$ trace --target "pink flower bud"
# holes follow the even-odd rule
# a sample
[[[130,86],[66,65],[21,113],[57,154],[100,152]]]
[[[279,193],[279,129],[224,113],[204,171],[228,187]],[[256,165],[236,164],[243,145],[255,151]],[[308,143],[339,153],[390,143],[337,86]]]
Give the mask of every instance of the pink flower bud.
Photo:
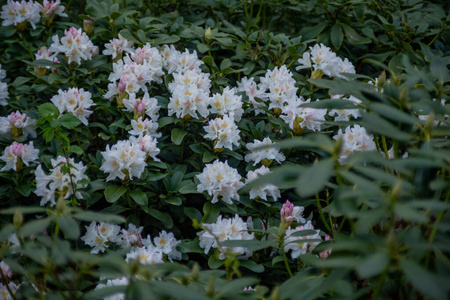
[[[86,34],[90,36],[92,33],[94,29],[95,23],[91,20],[84,20],[83,23],[83,28],[86,33]]]
[[[283,205],[280,212],[281,220],[281,221],[287,223],[291,223],[293,220],[293,216],[294,206],[288,199]]]
[[[23,152],[23,148],[24,148],[23,144],[15,142],[13,142],[9,147],[10,151],[17,157],[21,157]]]

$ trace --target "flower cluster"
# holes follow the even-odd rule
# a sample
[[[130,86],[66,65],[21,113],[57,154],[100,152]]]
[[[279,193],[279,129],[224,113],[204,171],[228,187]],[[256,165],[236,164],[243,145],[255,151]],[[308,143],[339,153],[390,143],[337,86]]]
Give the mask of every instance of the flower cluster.
[[[367,133],[365,129],[356,123],[353,127],[350,126],[346,128],[344,132],[340,129],[333,139],[338,140],[342,139],[342,149],[339,158],[339,162],[342,164],[346,164],[348,156],[355,151],[372,151],[376,150],[376,146],[372,135]]]
[[[250,153],[245,156],[245,162],[254,162],[253,165],[254,166],[261,162],[264,165],[268,167],[272,163],[273,159],[280,163],[285,160],[285,156],[279,152],[279,147],[274,145],[270,138],[266,137],[262,141],[256,140],[252,143],[247,143],[246,145],[247,149],[251,151]]]
[[[70,64],[75,61],[79,66],[81,64],[81,60],[91,60],[98,52],[98,47],[94,45],[90,40],[88,36],[80,29],[76,29],[75,27],[71,27],[69,30],[65,30],[64,35],[60,40],[58,35],[54,35],[52,39],[53,41],[49,49],[56,54],[63,53]]]
[[[37,162],[39,153],[39,150],[34,148],[32,141],[28,144],[24,144],[16,142],[13,142],[10,146],[6,147],[4,154],[0,157],[6,164],[0,171],[6,171],[12,169],[18,172],[22,167],[24,163],[27,167],[31,162]]]
[[[284,251],[287,252],[292,249],[291,255],[292,259],[298,258],[301,255],[312,251],[321,242],[321,238],[319,234],[320,230],[315,229],[311,222],[312,221],[306,221],[308,222],[304,225],[299,226],[293,229],[290,227],[286,230],[285,234],[284,245]],[[301,231],[305,231],[307,230],[314,230],[316,234],[308,235],[299,235],[295,233]],[[310,241],[303,241],[308,240]]]
[[[244,92],[249,99],[251,104],[255,110],[255,115],[266,113],[262,108],[266,106],[264,102],[268,100],[268,96],[262,89],[261,84],[257,85],[252,76],[251,78],[244,77],[241,81],[236,84],[238,85],[237,90],[239,92]]]
[[[197,187],[198,192],[207,191],[208,195],[213,196],[211,203],[215,203],[218,202],[220,195],[225,203],[232,204],[231,198],[239,201],[240,197],[237,191],[245,185],[240,181],[242,177],[239,174],[237,170],[229,166],[227,162],[223,163],[216,159],[212,164],[206,164],[202,173],[196,176],[200,182]]]
[[[23,31],[26,27],[26,23],[29,22],[33,29],[36,29],[36,25],[40,20],[40,11],[41,13],[40,5],[33,1],[28,1],[22,0],[21,2],[17,1],[8,0],[6,5],[2,5],[2,11],[0,17],[3,19],[2,26],[16,25],[19,30]]]
[[[46,205],[49,201],[51,206],[55,205],[55,193],[67,199],[73,194],[78,199],[84,199],[78,189],[86,187],[89,179],[85,174],[86,168],[81,162],[77,164],[71,157],[68,161],[65,157],[59,156],[55,159],[51,159],[52,168],[49,175],[46,175],[42,169],[41,165],[38,166],[35,172],[36,180],[36,189],[34,193],[42,198],[40,204],[42,206]]]
[[[134,143],[129,140],[123,140],[118,142],[110,148],[109,144],[106,147],[106,151],[101,152],[104,160],[100,169],[109,174],[106,180],[109,181],[118,178],[122,180],[127,180],[135,177],[139,178],[144,170],[146,165],[146,153],[141,149],[139,144],[135,142]]]
[[[51,50],[44,46],[42,46],[35,55],[36,60],[47,60],[55,63],[59,63],[59,61],[55,54],[53,54]],[[43,76],[46,74],[48,69],[50,69],[50,66],[47,66],[43,67],[35,67],[35,71],[39,74],[37,75]],[[52,68],[52,72],[58,72],[58,68]]]
[[[26,138],[29,134],[32,137],[36,137],[36,131],[33,129],[37,121],[29,117],[24,113],[23,114],[19,111],[11,113],[8,117],[0,117],[0,133],[8,137],[17,138],[22,136],[22,135]]]
[[[334,120],[335,122],[340,121],[349,121],[351,117],[356,118],[354,119],[361,117],[361,113],[359,109],[355,108],[356,109],[333,109],[328,113],[330,116],[334,116]],[[361,103],[361,100],[360,100],[355,97],[350,95],[350,96],[346,98],[345,99],[343,95],[334,95],[330,98],[335,99],[339,99],[348,100],[354,103],[356,104],[354,105]]]
[[[62,17],[67,17],[68,15],[64,12],[65,8],[62,4],[61,6],[60,0],[55,0],[57,1],[51,0],[52,1],[44,0],[42,5],[38,3],[36,4],[39,6],[42,16],[43,17],[51,19],[56,15],[58,15]]]
[[[308,68],[312,68],[316,71],[320,70],[324,74],[331,77],[337,77],[346,79],[344,73],[355,74],[355,69],[352,63],[346,58],[343,60],[339,57],[328,47],[322,44],[317,44],[310,48],[310,52],[304,52],[303,58],[298,60],[300,66],[296,68],[297,70],[302,69]]]
[[[232,150],[233,145],[239,146],[240,135],[239,137],[240,131],[235,123],[234,119],[226,115],[209,121],[208,125],[203,127],[207,133],[204,138],[213,140],[215,149],[227,148],[230,150]]]
[[[1,63],[0,65],[0,105],[4,106],[8,104],[7,100],[9,96],[8,89],[8,87],[6,83],[2,81],[6,76],[6,71],[1,69]]]
[[[281,197],[280,191],[275,185],[269,184],[259,185],[255,187],[250,190],[250,199],[260,199],[267,200],[267,195],[270,195],[274,201]],[[261,166],[261,167],[253,171],[248,171],[247,178],[245,183],[246,185],[257,179],[260,176],[265,175],[271,173],[269,169],[265,166]]]
[[[209,224],[203,224],[203,230],[197,234],[199,237],[200,243],[200,247],[204,249],[204,253],[207,254],[211,248],[219,248],[219,257],[221,260],[225,259],[227,254],[231,253],[243,256],[242,258],[248,258],[253,254],[245,247],[226,247],[221,245],[221,242],[229,240],[252,240],[255,238],[253,232],[251,235],[248,231],[248,225],[236,214],[234,218],[226,219],[225,217],[223,220],[221,214],[215,223]]]
[[[91,93],[82,89],[74,88],[70,88],[66,91],[58,90],[58,95],[53,96],[51,100],[52,102],[58,109],[61,114],[66,111],[77,117],[83,124],[87,126],[88,122],[87,118],[93,113],[89,110],[91,106],[95,105],[91,98]]]
[[[134,50],[132,50],[133,42],[129,41],[123,37],[119,34],[118,39],[114,38],[115,39],[110,40],[110,43],[106,43],[105,46],[106,49],[101,52],[105,55],[111,55],[114,62],[117,62],[120,58],[121,60],[124,51],[130,53]]]

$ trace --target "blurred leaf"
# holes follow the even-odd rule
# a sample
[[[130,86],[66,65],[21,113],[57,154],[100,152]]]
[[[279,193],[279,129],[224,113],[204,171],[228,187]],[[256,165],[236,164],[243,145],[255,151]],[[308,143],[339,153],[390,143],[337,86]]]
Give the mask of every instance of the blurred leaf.
[[[264,241],[254,240],[228,240],[221,242],[221,245],[225,247],[244,247],[248,248],[249,251],[256,251],[267,248],[274,247],[275,247],[277,243],[276,240],[268,240]]]
[[[28,222],[21,227],[18,233],[18,235],[24,237],[28,237],[39,233],[43,233],[45,229],[49,226],[51,222],[51,218],[46,218],[42,219],[34,220]]]
[[[68,214],[65,214],[58,218],[58,223],[65,237],[69,239],[75,240],[79,238],[80,234],[80,230],[78,225],[76,221],[71,218]]]
[[[356,270],[360,278],[369,278],[378,275],[388,266],[389,262],[389,256],[387,253],[380,251],[376,253],[361,261],[359,265],[357,266]]]
[[[322,160],[315,164],[300,175],[296,189],[297,193],[302,197],[308,197],[313,195],[319,192],[329,180],[333,173],[334,163],[332,160]]]
[[[112,223],[115,224],[125,223],[125,219],[121,216],[116,215],[97,212],[89,211],[80,211],[82,210],[78,211],[74,214],[74,218],[84,221],[91,222],[93,221],[98,222]]]
[[[109,203],[113,203],[117,201],[127,190],[127,188],[126,187],[111,185],[105,189],[104,194],[106,199]]]

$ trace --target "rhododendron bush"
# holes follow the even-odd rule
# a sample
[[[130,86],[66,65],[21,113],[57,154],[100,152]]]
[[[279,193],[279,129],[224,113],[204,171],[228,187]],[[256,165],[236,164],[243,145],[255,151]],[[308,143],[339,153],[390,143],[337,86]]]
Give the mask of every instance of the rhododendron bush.
[[[288,1],[232,0],[188,1],[92,0],[82,1],[6,1],[1,5],[0,56],[0,299],[296,299],[447,299],[450,295],[450,213],[450,144],[449,5],[444,1]]]

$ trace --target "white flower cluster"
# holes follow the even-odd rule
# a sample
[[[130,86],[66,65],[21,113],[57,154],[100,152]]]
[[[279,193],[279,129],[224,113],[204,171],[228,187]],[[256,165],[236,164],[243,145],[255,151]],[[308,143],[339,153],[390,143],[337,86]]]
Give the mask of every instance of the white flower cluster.
[[[108,181],[118,178],[122,180],[130,180],[134,177],[140,177],[145,168],[146,164],[147,155],[151,155],[154,160],[159,161],[156,157],[160,150],[156,146],[156,140],[147,134],[146,136],[142,136],[128,140],[119,141],[111,147],[107,145],[106,151],[100,152],[103,156],[104,160],[100,169],[106,173],[110,173],[106,179]]]
[[[66,17],[69,16],[65,13],[64,12],[65,8],[62,4],[61,6],[60,0],[56,0],[47,1],[49,0],[44,0],[42,5],[38,3],[37,4],[39,7],[43,17],[49,18],[53,18],[56,14],[62,17]]]
[[[239,146],[240,135],[239,137],[240,131],[234,121],[233,117],[229,117],[227,114],[223,116],[209,121],[207,125],[203,127],[207,134],[203,138],[214,140],[215,141],[214,148],[216,149],[227,148],[230,150],[232,150],[233,145]]]
[[[199,118],[199,115],[205,118],[209,115],[209,111],[208,107],[210,103],[210,98],[209,96],[211,84],[209,78],[209,74],[203,73],[199,67],[203,62],[199,60],[195,51],[191,54],[187,49],[184,53],[175,50],[172,45],[170,48],[166,46],[162,51],[165,67],[170,75],[171,72],[174,78],[173,82],[169,83],[169,89],[172,93],[168,107],[169,116],[174,114],[179,118]]]
[[[0,105],[4,106],[8,104],[7,99],[9,98],[8,87],[6,83],[2,81],[6,76],[6,71],[1,69],[1,63],[0,66]]]
[[[245,92],[250,101],[251,105],[255,108],[255,115],[266,113],[264,110],[260,109],[266,107],[266,103],[258,101],[259,98],[262,101],[266,101],[269,99],[263,88],[261,84],[257,85],[253,77],[250,78],[244,77],[241,81],[236,84],[238,85],[237,90],[239,92]]]
[[[119,278],[107,279],[106,284],[98,284],[95,289],[96,290],[102,289],[107,287],[120,286],[126,286],[130,283],[127,277],[121,277]],[[114,294],[113,294],[103,298],[105,300],[125,300],[127,296],[123,293],[116,293]],[[105,280],[103,279],[101,278],[101,280]]]
[[[121,59],[124,51],[130,53],[133,51],[132,46],[133,46],[133,42],[129,41],[123,37],[119,34],[117,39],[115,38],[109,41],[111,42],[105,44],[105,49],[102,53],[105,55],[111,55],[114,62],[118,61],[117,60]]]
[[[201,174],[196,175],[196,176],[200,182],[197,187],[198,192],[207,191],[208,195],[213,196],[211,203],[215,203],[221,198],[225,203],[232,204],[231,198],[239,201],[240,197],[237,191],[245,185],[240,181],[242,177],[239,174],[237,170],[229,166],[227,162],[223,163],[216,159],[212,164],[206,164]]]
[[[0,157],[6,164],[0,171],[5,171],[13,169],[13,170],[18,171],[21,169],[24,163],[28,167],[30,163],[37,162],[39,156],[39,150],[34,148],[32,141],[28,144],[24,144],[16,142],[14,142],[9,146],[5,148],[4,154]]]
[[[163,231],[156,237],[152,240],[148,235],[146,239],[142,239],[141,235],[143,228],[142,226],[138,228],[133,224],[129,224],[128,230],[122,229],[120,226],[102,222],[98,223],[94,221],[88,226],[86,226],[86,234],[81,238],[88,246],[92,247],[91,253],[96,254],[103,252],[113,243],[125,249],[131,249],[126,255],[127,264],[133,260],[138,259],[140,263],[145,264],[157,263],[162,262],[165,257],[171,261],[176,260],[181,260],[181,253],[176,248],[181,242],[175,238],[174,234]]]
[[[47,60],[51,62],[58,63],[59,63],[59,61],[55,54],[49,49],[47,47],[43,46],[42,46],[35,55],[36,60]],[[46,74],[47,69],[50,69],[50,66],[47,66],[43,67],[35,67],[35,71],[39,74],[38,75],[42,76]],[[58,68],[52,68],[52,72],[58,72]]]
[[[263,141],[255,140],[254,143],[247,143],[246,148],[252,152],[245,156],[245,161],[248,162],[254,161],[253,166],[255,166],[262,161],[262,164],[268,167],[272,163],[273,159],[280,163],[285,160],[285,156],[279,152],[279,147],[274,146],[274,145],[270,138],[266,137]]]
[[[318,70],[322,71],[326,75],[332,77],[337,77],[347,79],[343,73],[355,74],[355,69],[352,63],[346,58],[343,60],[339,57],[328,47],[322,44],[317,44],[310,48],[310,52],[304,52],[303,58],[298,60],[300,66],[296,68],[296,70],[308,68],[314,68],[314,70]]]
[[[234,118],[237,123],[241,118],[244,111],[242,108],[242,98],[240,95],[236,95],[237,90],[234,88],[225,87],[221,94],[217,93],[212,96],[210,104],[211,106],[210,112],[215,113],[221,116],[227,115]]]
[[[33,29],[36,29],[36,23],[40,21],[40,11],[41,13],[40,5],[33,1],[28,1],[22,0],[21,2],[17,1],[8,0],[6,5],[2,5],[2,11],[0,17],[3,19],[2,26],[6,26],[13,25],[17,26],[19,30],[25,30],[26,22],[30,23]]]
[[[108,92],[103,96],[109,100],[116,96],[118,106],[123,106],[123,99],[128,99],[131,95],[136,94],[140,91],[147,92],[148,90],[147,84],[151,84],[152,82],[163,83],[161,78],[164,74],[162,69],[163,63],[162,58],[157,48],[153,47],[148,43],[142,47],[135,50],[129,47],[130,46],[129,42],[122,38],[123,51],[126,51],[126,56],[115,63],[113,63],[113,73],[111,73],[109,77]],[[106,49],[108,53],[114,50]]]
[[[222,260],[226,258],[226,255],[230,253],[242,255],[242,258],[249,258],[252,254],[247,247],[227,247],[221,246],[221,242],[229,240],[253,240],[255,235],[248,232],[248,225],[236,214],[234,218],[226,219],[225,217],[223,220],[221,214],[215,223],[209,224],[203,224],[203,230],[197,234],[199,237],[199,246],[204,249],[204,253],[207,255],[211,248],[215,248],[219,249],[219,258]]]
[[[66,91],[58,90],[58,94],[52,97],[51,101],[58,109],[61,114],[66,111],[77,117],[84,125],[88,126],[88,121],[87,119],[93,112],[89,110],[91,106],[95,105],[91,98],[91,93],[82,89],[74,88],[70,88]]]
[[[296,97],[297,88],[295,86],[295,81],[293,78],[292,72],[284,65],[280,67],[281,68],[276,67],[272,70],[268,70],[265,75],[265,77],[261,77],[260,80],[261,82],[260,89],[264,91],[268,90],[267,94],[266,94],[270,102],[269,109],[277,108],[282,109],[285,104],[288,100]]]
[[[301,106],[304,104],[310,103],[311,99],[304,100],[302,96],[292,98],[287,101],[287,105],[282,108],[282,113],[281,117],[297,135],[301,134],[306,128],[313,131],[320,131],[322,122],[324,122],[327,109],[319,109],[308,107]]]
[[[372,151],[376,150],[376,146],[372,135],[367,133],[365,129],[356,123],[353,127],[347,127],[344,132],[340,128],[337,135],[332,138],[336,140],[342,139],[342,149],[339,158],[339,162],[342,164],[346,164],[348,156],[355,151]]]
[[[8,137],[17,138],[23,135],[26,138],[29,134],[32,137],[36,137],[36,131],[33,129],[37,121],[29,117],[24,113],[23,114],[18,111],[12,113],[7,117],[0,117],[0,133]]]
[[[64,35],[60,40],[58,35],[54,35],[52,39],[53,41],[49,49],[56,54],[63,53],[68,60],[68,63],[76,62],[79,66],[81,64],[81,60],[91,60],[98,52],[98,47],[94,45],[90,40],[86,33],[82,32],[81,28],[77,30],[75,27],[71,27],[69,30],[65,30]]]
[[[281,197],[280,191],[275,185],[269,184],[257,186],[251,189],[249,193],[250,195],[250,199],[255,199],[259,198],[267,201],[267,195],[270,195],[274,201],[278,201],[276,200]],[[245,184],[248,184],[255,180],[260,176],[271,173],[269,169],[265,166],[261,166],[261,167],[253,171],[248,171]]]
[[[294,229],[288,228],[285,233],[284,246],[284,251],[287,252],[292,249],[291,255],[292,259],[295,259],[302,255],[312,251],[321,242],[321,238],[319,234],[320,230],[315,230],[313,225],[312,225],[311,221],[307,221],[306,225],[299,226]],[[313,230],[317,233],[310,235],[302,235],[300,236],[294,235],[295,233],[301,231],[305,230]],[[316,241],[312,241],[304,242],[304,240],[318,240]]]
[[[64,156],[59,156],[55,159],[51,159],[52,168],[49,175],[46,175],[42,169],[41,165],[38,166],[35,172],[36,180],[36,189],[34,193],[42,198],[40,204],[42,206],[46,205],[49,201],[51,206],[55,205],[55,193],[64,197],[64,199],[68,199],[72,195],[79,199],[84,199],[78,189],[86,187],[89,178],[85,175],[86,167],[81,163],[76,163],[71,157],[68,161]]]
[[[334,116],[334,120],[335,122],[340,121],[349,121],[351,117],[356,118],[354,119],[361,117],[361,113],[359,109],[355,108],[356,109],[335,109],[331,110],[328,114],[331,116]],[[353,96],[350,95],[348,98],[344,98],[343,95],[334,95],[330,98],[335,99],[340,99],[347,100],[351,101],[355,103],[355,105],[361,103],[362,101]]]

